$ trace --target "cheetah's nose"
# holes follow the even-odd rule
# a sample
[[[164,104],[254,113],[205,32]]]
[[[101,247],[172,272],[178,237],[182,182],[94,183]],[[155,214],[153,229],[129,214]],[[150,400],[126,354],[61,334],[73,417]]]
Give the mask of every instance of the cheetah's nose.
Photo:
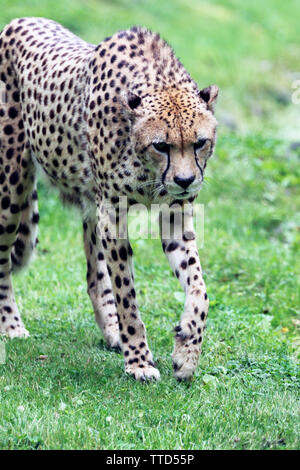
[[[187,189],[190,184],[194,181],[195,177],[196,176],[191,176],[187,178],[184,178],[179,176],[175,176],[174,178],[174,182],[180,186],[184,189]]]

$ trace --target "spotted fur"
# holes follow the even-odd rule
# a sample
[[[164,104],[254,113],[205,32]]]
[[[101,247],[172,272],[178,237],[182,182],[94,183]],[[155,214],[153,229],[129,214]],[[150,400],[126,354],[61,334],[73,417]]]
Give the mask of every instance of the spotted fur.
[[[36,184],[36,166],[40,166],[66,202],[77,205],[83,217],[84,244],[87,261],[87,282],[97,321],[109,345],[113,347],[120,346],[124,354],[125,370],[137,379],[160,378],[146,339],[145,328],[138,311],[132,263],[133,255],[129,240],[112,235],[110,222],[103,208],[107,202],[118,209],[119,196],[126,196],[130,205],[139,202],[148,206],[152,203],[163,203],[171,207],[178,206],[189,213],[180,239],[174,237],[175,217],[171,218],[171,236],[162,238],[163,247],[170,264],[186,293],[185,311],[175,331],[175,346],[173,354],[174,373],[178,379],[190,379],[198,363],[208,308],[208,300],[202,275],[192,222],[192,204],[200,189],[207,160],[215,146],[216,124],[213,112],[218,90],[215,85],[200,91],[168,44],[157,35],[143,28],[134,27],[107,38],[97,46],[86,43],[53,21],[40,18],[22,18],[14,20],[1,31],[0,41],[0,185],[0,332],[11,337],[28,335],[15,302],[10,274],[27,263],[37,242],[38,214]],[[118,212],[117,225],[121,224]]]

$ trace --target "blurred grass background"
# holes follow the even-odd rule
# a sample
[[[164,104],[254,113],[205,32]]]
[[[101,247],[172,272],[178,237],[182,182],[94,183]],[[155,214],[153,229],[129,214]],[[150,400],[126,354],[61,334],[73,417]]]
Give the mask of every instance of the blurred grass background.
[[[96,43],[118,30],[139,24],[158,32],[168,41],[201,88],[215,82],[221,89],[216,113],[220,124],[216,155],[209,163],[205,185],[198,198],[205,208],[205,243],[200,252],[211,304],[203,353],[196,376],[191,384],[177,384],[172,377],[170,354],[172,347],[172,329],[178,320],[183,304],[183,295],[164,258],[158,240],[134,240],[137,293],[152,348],[162,375],[161,383],[142,386],[123,376],[121,357],[106,350],[94,322],[91,305],[86,293],[84,260],[80,219],[75,211],[62,207],[55,192],[43,181],[39,184],[40,210],[40,239],[36,259],[25,274],[14,279],[17,301],[31,335],[31,339],[7,342],[8,363],[0,368],[0,448],[43,449],[53,448],[160,449],[269,449],[299,448],[299,320],[300,166],[300,106],[292,103],[293,81],[300,78],[299,20],[300,3],[296,0],[287,3],[277,0],[206,0],[164,0],[63,0],[0,0],[0,28],[15,17],[42,16],[56,20],[89,42]]]

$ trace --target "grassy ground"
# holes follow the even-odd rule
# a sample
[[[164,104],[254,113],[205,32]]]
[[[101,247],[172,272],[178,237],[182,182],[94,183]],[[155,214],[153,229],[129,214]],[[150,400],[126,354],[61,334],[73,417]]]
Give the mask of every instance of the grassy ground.
[[[299,108],[290,104],[290,77],[300,70],[300,53],[296,54],[296,2],[290,2],[294,9],[274,0],[241,2],[231,0],[199,2],[120,1],[108,2],[69,0],[59,3],[50,0],[26,2],[2,0],[1,25],[15,16],[41,15],[57,19],[88,40],[96,42],[105,35],[134,23],[141,23],[160,31],[172,44],[201,86],[216,81],[222,88],[219,110],[221,125],[216,154],[209,164],[207,182],[198,199],[205,205],[205,243],[200,253],[211,304],[203,353],[196,376],[190,384],[178,383],[173,379],[170,357],[173,337],[172,330],[182,310],[182,295],[177,281],[172,275],[157,240],[134,240],[136,283],[139,302],[148,331],[149,340],[162,376],[160,383],[139,384],[124,375],[122,355],[107,351],[95,323],[85,284],[85,263],[82,245],[81,223],[76,212],[62,207],[55,193],[43,183],[39,186],[41,222],[37,257],[24,276],[15,277],[16,297],[31,338],[6,342],[7,362],[0,367],[0,448],[25,449],[73,448],[114,449],[299,449],[299,333],[299,259],[300,153],[287,137],[293,134],[288,117],[300,113]],[[249,103],[256,104],[259,109],[254,113]],[[277,132],[270,136],[277,123]],[[265,62],[265,71],[259,68]]]

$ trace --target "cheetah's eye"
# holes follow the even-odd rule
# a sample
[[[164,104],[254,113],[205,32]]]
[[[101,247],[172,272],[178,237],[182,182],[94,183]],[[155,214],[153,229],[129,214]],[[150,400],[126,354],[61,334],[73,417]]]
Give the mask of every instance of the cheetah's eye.
[[[203,138],[204,139],[199,139],[194,145],[194,151],[196,152],[202,148],[203,148],[207,141],[207,139]]]
[[[141,98],[139,96],[132,94],[129,95],[128,103],[129,107],[133,110],[135,109],[139,106],[141,102]]]
[[[153,142],[152,144],[155,150],[156,150],[161,153],[168,154],[170,151],[170,145],[164,142]]]

